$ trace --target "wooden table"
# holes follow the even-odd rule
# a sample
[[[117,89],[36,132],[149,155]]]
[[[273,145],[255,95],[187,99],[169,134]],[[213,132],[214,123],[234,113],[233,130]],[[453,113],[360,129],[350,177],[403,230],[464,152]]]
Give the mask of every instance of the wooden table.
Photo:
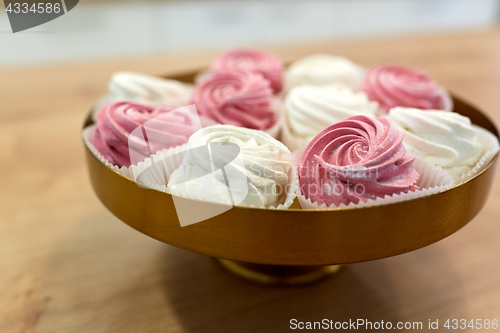
[[[105,92],[107,80],[114,71],[126,69],[153,74],[175,72],[207,65],[214,53],[203,53],[63,64],[0,71],[0,166],[0,332],[288,332],[291,318],[301,321],[365,319],[372,321],[422,321],[427,328],[428,320],[465,319],[500,319],[500,177],[496,178],[490,198],[482,212],[466,227],[451,237],[427,248],[388,259],[351,265],[336,276],[323,282],[298,288],[272,288],[248,283],[228,275],[206,257],[174,248],[151,239],[133,230],[118,220],[105,209],[93,193],[87,176],[80,133],[82,122],[91,104]],[[419,37],[280,47],[271,50],[289,61],[309,53],[326,52],[343,55],[367,66],[383,63],[398,63],[427,69],[434,78],[454,92],[478,105],[500,125],[500,29]]]

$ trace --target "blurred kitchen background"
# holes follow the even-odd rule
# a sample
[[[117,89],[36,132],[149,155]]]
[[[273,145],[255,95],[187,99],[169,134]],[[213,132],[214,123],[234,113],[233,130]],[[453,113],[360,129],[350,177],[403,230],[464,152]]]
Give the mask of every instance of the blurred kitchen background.
[[[479,29],[497,24],[500,17],[500,0],[367,0],[291,1],[273,0],[257,1],[186,1],[81,0],[75,9],[59,18],[46,24],[14,35],[11,31],[5,9],[0,9],[0,68],[31,64],[171,52],[217,49],[235,46],[260,46],[317,41],[429,33]]]

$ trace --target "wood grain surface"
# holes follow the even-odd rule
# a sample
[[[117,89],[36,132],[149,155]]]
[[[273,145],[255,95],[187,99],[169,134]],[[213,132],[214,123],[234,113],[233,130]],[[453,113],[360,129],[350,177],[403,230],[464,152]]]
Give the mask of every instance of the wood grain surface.
[[[105,92],[108,78],[114,71],[127,69],[152,74],[174,73],[207,65],[215,52],[127,58],[0,70],[0,332],[285,332],[290,330],[290,320],[315,321],[326,318],[335,321],[363,319],[373,321],[422,321],[425,329],[429,320],[439,320],[441,327],[447,319],[500,319],[500,177],[496,178],[490,197],[484,209],[470,224],[451,237],[421,250],[391,258],[346,266],[338,275],[322,282],[297,288],[274,288],[251,284],[228,275],[209,258],[174,248],[151,239],[126,226],[105,209],[92,192],[86,172],[80,130],[89,106]],[[336,43],[322,43],[269,48],[287,61],[310,53],[323,52],[344,55],[365,66],[383,63],[395,63],[424,68],[438,81],[460,96],[476,104],[500,124],[500,29],[481,31]]]

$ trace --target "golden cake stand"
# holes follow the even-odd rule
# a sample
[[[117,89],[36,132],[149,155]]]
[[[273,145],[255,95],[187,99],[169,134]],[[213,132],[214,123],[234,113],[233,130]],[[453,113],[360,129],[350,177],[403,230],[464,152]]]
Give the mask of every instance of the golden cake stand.
[[[138,187],[134,181],[105,166],[87,148],[85,152],[91,183],[99,199],[118,218],[136,230],[162,242],[190,251],[216,258],[223,267],[236,274],[247,279],[269,284],[298,284],[314,281],[338,271],[339,265],[389,257],[422,248],[439,241],[458,231],[475,217],[482,208],[488,196],[493,178],[498,155],[478,174],[468,181],[434,194],[409,201],[364,208],[317,210],[302,211],[297,202],[288,210],[270,210],[254,208],[236,207],[202,222],[183,227],[179,223],[172,197],[168,192]],[[454,96],[455,111],[470,118],[476,124],[499,136],[498,130],[490,119],[474,107]],[[195,72],[169,78],[190,82],[194,78]],[[83,127],[93,124],[90,114]]]

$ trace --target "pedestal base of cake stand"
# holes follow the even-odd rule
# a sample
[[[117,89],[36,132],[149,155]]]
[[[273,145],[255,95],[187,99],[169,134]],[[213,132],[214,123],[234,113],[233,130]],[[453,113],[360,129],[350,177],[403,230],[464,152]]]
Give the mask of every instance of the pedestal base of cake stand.
[[[285,266],[271,265],[247,263],[216,258],[216,261],[229,272],[241,278],[262,284],[275,285],[297,285],[315,282],[338,272],[342,265],[312,266]]]

